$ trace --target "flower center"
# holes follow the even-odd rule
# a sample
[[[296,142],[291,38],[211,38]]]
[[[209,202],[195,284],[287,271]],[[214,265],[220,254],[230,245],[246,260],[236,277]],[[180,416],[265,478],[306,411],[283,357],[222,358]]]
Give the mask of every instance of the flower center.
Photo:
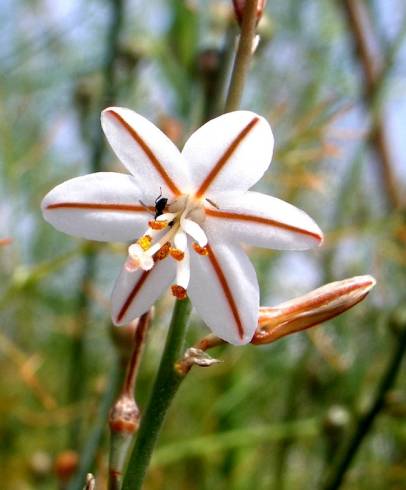
[[[165,259],[169,255],[177,261],[176,284],[172,286],[172,293],[179,299],[186,299],[186,290],[188,286],[190,277],[190,261],[188,245],[188,236],[193,239],[193,250],[202,255],[207,255],[207,237],[202,227],[205,217],[203,202],[190,195],[183,195],[167,206],[167,211],[148,222],[148,227],[142,237],[129,246],[126,267],[129,272],[139,269],[150,270],[156,261]]]

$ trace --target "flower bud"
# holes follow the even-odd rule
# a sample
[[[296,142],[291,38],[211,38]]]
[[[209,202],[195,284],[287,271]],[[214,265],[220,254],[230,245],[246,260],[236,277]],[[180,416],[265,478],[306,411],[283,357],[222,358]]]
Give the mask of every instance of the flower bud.
[[[344,312],[364,299],[377,282],[372,276],[366,275],[351,278],[327,284],[303,296],[291,300],[274,307],[261,307],[259,315],[258,328],[251,342],[255,344],[267,344],[287,335],[304,330],[328,320]]]
[[[233,4],[236,18],[240,26],[242,25],[243,16],[245,7],[246,5],[246,0],[233,0]],[[261,18],[266,4],[266,0],[257,0],[257,8],[256,19],[257,25]]]
[[[110,411],[109,420],[109,425],[112,432],[124,433],[132,434],[138,430],[140,419],[140,412],[136,403],[133,397],[123,394],[119,398]]]

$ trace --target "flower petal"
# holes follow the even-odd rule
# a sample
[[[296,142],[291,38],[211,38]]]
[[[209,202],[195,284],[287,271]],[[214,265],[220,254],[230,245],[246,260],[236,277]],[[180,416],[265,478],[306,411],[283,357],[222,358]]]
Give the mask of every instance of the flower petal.
[[[216,195],[216,201],[217,209],[211,206],[206,208],[206,226],[214,225],[218,228],[231,235],[236,240],[262,247],[277,249],[300,250],[320,245],[323,239],[323,235],[317,224],[305,212],[286,202],[271,196],[255,192],[240,193],[235,191]]]
[[[193,133],[186,143],[182,153],[189,165],[189,171],[198,197],[205,195],[214,196],[216,192],[230,189],[243,191],[248,189],[260,179],[270,164],[272,156],[274,141],[270,126],[265,119],[249,111],[236,111],[221,116],[210,121]]]
[[[119,325],[125,325],[148,310],[171,283],[175,276],[176,267],[174,261],[168,258],[157,262],[151,270],[147,271],[140,269],[132,272],[127,270],[124,264],[116,283],[112,295],[112,319],[114,324]]]
[[[178,149],[167,137],[164,133],[148,120],[130,109],[115,107],[109,107],[102,112],[101,121],[104,132],[112,148],[118,157],[131,173],[136,177],[137,181],[147,188],[152,187],[154,195],[159,196],[161,187],[163,196],[178,196],[182,193],[181,189],[188,187],[189,181],[186,166]]]
[[[57,229],[68,234],[92,240],[105,241],[130,241],[141,235],[146,228],[149,214],[139,201],[143,197],[133,177],[129,175],[109,172],[100,172],[71,179],[57,186],[46,195],[42,202],[42,210],[44,218]]]
[[[250,341],[257,326],[259,302],[259,289],[255,271],[247,256],[238,245],[219,243],[215,243],[209,236],[208,255],[203,256],[191,251],[191,275],[188,293],[193,304],[204,321],[215,334],[230,343],[240,345]]]

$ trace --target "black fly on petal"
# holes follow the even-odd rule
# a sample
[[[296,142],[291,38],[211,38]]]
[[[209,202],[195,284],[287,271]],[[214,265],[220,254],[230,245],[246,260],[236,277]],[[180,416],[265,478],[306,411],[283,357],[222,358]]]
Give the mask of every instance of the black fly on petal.
[[[154,218],[155,220],[164,213],[164,211],[168,201],[168,199],[164,197],[162,197],[162,190],[160,194],[156,199],[155,202],[155,214]]]

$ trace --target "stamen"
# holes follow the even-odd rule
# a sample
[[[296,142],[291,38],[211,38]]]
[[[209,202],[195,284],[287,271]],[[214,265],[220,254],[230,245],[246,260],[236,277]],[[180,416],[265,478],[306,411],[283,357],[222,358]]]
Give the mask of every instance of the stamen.
[[[170,248],[170,252],[171,257],[178,261],[184,260],[183,259],[185,255],[184,251],[181,250],[177,248]]]
[[[154,260],[163,260],[168,256],[170,252],[171,246],[170,242],[166,242],[154,255]]]
[[[208,255],[208,251],[207,246],[203,247],[202,247],[198,244],[199,243],[193,242],[192,246],[196,253],[200,254],[198,255],[206,256]]]
[[[148,222],[149,227],[154,230],[162,230],[168,226],[168,221],[164,220],[165,221],[152,220]]]
[[[145,251],[149,249],[151,246],[152,240],[151,236],[147,235],[144,235],[137,240],[137,244]]]
[[[179,300],[183,300],[187,298],[187,293],[186,289],[181,286],[175,284],[171,286],[171,290],[173,295],[174,296]]]

